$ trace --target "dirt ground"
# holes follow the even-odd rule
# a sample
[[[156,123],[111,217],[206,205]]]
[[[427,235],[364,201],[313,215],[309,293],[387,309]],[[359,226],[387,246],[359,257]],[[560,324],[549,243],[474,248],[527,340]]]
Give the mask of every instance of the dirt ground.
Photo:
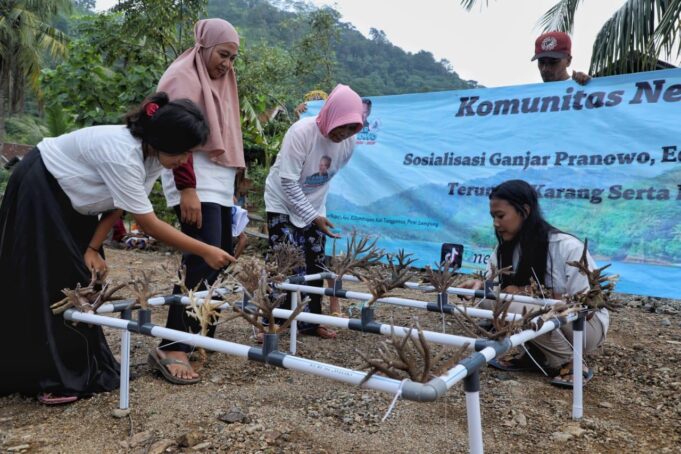
[[[140,335],[132,335],[132,373],[137,377],[131,382],[130,415],[118,419],[111,414],[118,405],[118,392],[100,394],[63,407],[44,407],[33,398],[16,395],[0,398],[0,452],[114,452],[159,453],[163,452],[306,453],[359,452],[427,453],[467,452],[466,406],[462,386],[454,386],[445,397],[434,403],[399,402],[385,422],[381,422],[394,396],[216,353],[198,367],[203,380],[194,386],[174,386],[154,375],[146,364],[147,354],[157,341]],[[597,372],[584,391],[584,420],[571,422],[571,392],[550,386],[543,374],[509,374],[486,368],[481,375],[481,408],[486,452],[632,452],[681,452],[681,302],[623,295],[624,309],[612,315],[610,331],[604,347],[588,362]],[[335,342],[307,336],[299,339],[297,355],[355,369],[363,365],[355,349],[368,352],[379,343],[376,335],[341,330]],[[169,293],[168,277],[158,267],[169,259],[167,253],[112,250],[107,255],[113,279],[126,280],[129,270],[157,269],[155,281],[157,293]],[[389,306],[378,306],[377,320],[405,324],[416,314],[426,329],[441,330],[440,316]],[[217,338],[253,345],[252,328],[240,319],[218,326]],[[114,352],[118,351],[119,334],[107,329],[107,336]],[[166,309],[153,310],[153,323],[165,324]],[[434,296],[405,291],[401,294],[434,301]],[[288,349],[288,338],[279,347]]]

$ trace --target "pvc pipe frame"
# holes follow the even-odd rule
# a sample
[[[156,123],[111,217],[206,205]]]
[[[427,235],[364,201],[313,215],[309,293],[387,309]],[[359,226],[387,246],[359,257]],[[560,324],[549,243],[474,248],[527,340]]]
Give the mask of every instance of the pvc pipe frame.
[[[292,369],[357,385],[364,380],[366,373],[293,356],[277,351],[265,356],[261,348],[244,345],[161,327],[148,323],[141,325],[137,322],[89,313],[83,313],[70,308],[64,314],[64,319],[110,327],[166,339],[233,355],[256,360],[270,364]],[[410,400],[421,401],[432,401],[443,395],[447,390],[493,358],[514,346],[532,339],[560,326],[564,322],[560,320],[549,320],[537,331],[527,330],[512,336],[503,342],[487,342],[484,347],[476,342],[476,349],[480,346],[482,350],[461,361],[446,373],[425,383],[406,381],[402,386],[401,381],[379,376],[372,376],[363,386],[374,389],[395,393],[402,387],[402,397]],[[296,319],[314,321],[334,321],[339,320],[349,324],[351,320],[308,313],[300,313]],[[285,316],[290,315],[291,311],[275,309],[274,315]],[[461,336],[435,334],[456,338]],[[404,328],[402,332],[406,336]]]
[[[273,365],[332,379],[354,385],[358,385],[366,378],[366,373],[298,357],[275,351],[266,357],[262,356],[262,349],[258,347],[253,347],[161,327],[148,323],[140,325],[135,321],[129,321],[101,315],[80,312],[74,309],[69,309],[62,314],[66,320],[74,321],[103,326],[147,335],[162,338],[262,362]],[[373,376],[362,385],[366,388],[379,390],[395,394],[402,387],[402,396],[410,400],[431,401],[443,394],[449,388],[466,376],[466,371],[461,371],[461,366],[457,366],[441,377],[435,378],[427,383],[404,382],[381,376]]]
[[[537,298],[521,295],[505,293],[501,293],[500,297],[505,300],[509,299],[516,302],[532,304],[543,306],[550,305],[554,305],[562,302],[561,300],[551,299]],[[455,295],[488,299],[496,299],[496,295],[491,293],[487,293],[483,290],[476,290],[453,287],[449,287],[446,293]],[[305,282],[322,280],[323,279],[338,279],[336,274],[329,272],[325,272],[298,277],[300,279],[290,279],[291,283],[297,283],[298,280],[302,280]],[[404,287],[417,290],[432,291],[435,287],[421,285],[417,283],[407,282]],[[344,275],[340,278],[346,281],[359,282],[359,279],[351,275]]]
[[[573,322],[573,371],[582,371],[582,362],[584,335],[584,313],[578,317],[569,319]],[[573,401],[572,416],[573,420],[580,420],[583,416],[583,373],[573,373]],[[365,299],[371,295],[345,291],[337,292],[335,286],[331,290],[291,283],[292,284],[282,284],[282,288],[290,291],[294,288],[286,286],[295,286],[306,293],[329,294],[355,299]],[[429,304],[421,301],[396,298],[381,298],[377,302],[429,309]],[[560,302],[560,300],[546,300],[511,294],[500,294],[505,298],[510,298],[515,301],[540,305],[552,305]],[[332,273],[320,273],[296,278],[291,280],[306,282],[324,279],[337,279],[336,275]],[[486,362],[499,355],[498,346],[492,346],[479,352],[485,357]],[[481,291],[474,291],[449,287],[448,293],[471,296],[480,296]],[[422,290],[433,290],[433,286],[423,286],[413,283],[406,283],[404,287]],[[467,308],[463,308],[472,316],[487,317],[482,310],[475,310],[478,314]],[[512,345],[506,350],[523,343],[512,336],[508,341]],[[355,282],[359,281],[356,277],[344,275],[341,279]],[[442,341],[430,336],[430,331],[425,339],[440,343],[444,343]],[[394,331],[398,335],[406,335],[404,328]],[[331,321],[325,323],[333,326],[344,327]],[[484,342],[474,344],[478,347],[485,344]],[[471,452],[474,452],[473,445],[471,445]],[[560,328],[558,324],[554,329]],[[380,334],[385,334],[382,329]]]
[[[511,348],[559,327],[564,323],[574,320],[574,357],[573,370],[581,372],[584,316],[572,314],[568,318],[551,320],[545,323],[539,331],[527,330],[512,336],[501,342],[481,342],[472,338],[429,332],[426,338],[432,341],[449,345],[458,345],[472,340],[478,352],[461,361],[445,374],[426,383],[415,383],[407,380],[403,382],[380,376],[373,376],[363,384],[364,387],[394,393],[401,392],[406,399],[418,401],[434,401],[462,379],[466,393],[467,418],[470,453],[483,453],[482,428],[479,397],[479,370],[482,365]],[[70,309],[64,313],[64,319],[112,327],[123,330],[121,338],[121,382],[120,409],[128,408],[129,388],[129,341],[130,331],[181,342],[323,377],[330,378],[350,384],[359,385],[365,377],[366,373],[285,354],[276,350],[265,356],[262,349],[160,327],[147,323],[141,326],[136,322],[80,312]],[[349,328],[351,321],[347,319],[300,312],[296,318],[302,321],[318,321],[335,326]],[[582,415],[582,373],[573,374],[574,383],[573,406],[573,419],[580,419]],[[156,297],[152,305],[172,303],[188,304],[189,298],[176,296],[170,297]],[[292,352],[295,352],[295,336],[297,325],[295,319],[292,325]],[[293,312],[276,308],[273,315],[287,317]],[[397,335],[407,335],[408,330],[402,327],[392,328]],[[390,333],[390,326],[375,324],[380,326],[380,334]],[[292,292],[292,310],[296,308],[298,292]],[[130,308],[121,315],[130,319]],[[220,307],[230,307],[226,302]],[[107,309],[116,310],[115,305]]]

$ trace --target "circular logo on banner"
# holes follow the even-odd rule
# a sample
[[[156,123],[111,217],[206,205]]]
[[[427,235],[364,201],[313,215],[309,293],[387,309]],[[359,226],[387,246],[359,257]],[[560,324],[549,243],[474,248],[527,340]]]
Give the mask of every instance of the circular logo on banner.
[[[557,45],[557,41],[555,37],[547,37],[542,41],[541,46],[542,50],[546,51],[550,51],[554,49]]]

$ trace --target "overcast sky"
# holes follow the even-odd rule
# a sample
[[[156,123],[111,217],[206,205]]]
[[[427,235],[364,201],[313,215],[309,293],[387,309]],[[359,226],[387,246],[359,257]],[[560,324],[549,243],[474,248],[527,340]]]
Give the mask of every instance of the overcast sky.
[[[316,5],[331,5],[342,14],[342,20],[351,23],[366,36],[371,27],[384,31],[391,42],[409,52],[430,51],[438,60],[444,58],[450,61],[455,71],[464,79],[473,79],[489,87],[541,82],[535,63],[529,62],[533,54],[534,40],[540,33],[536,26],[538,19],[558,0],[490,0],[487,7],[477,7],[469,13],[465,11],[457,0],[309,0]],[[602,25],[626,0],[590,0],[582,3],[575,19],[575,28],[573,34],[573,59],[572,68],[587,72],[593,40]],[[97,8],[101,10],[115,4],[115,0],[97,0]],[[479,0],[483,6],[486,0]]]

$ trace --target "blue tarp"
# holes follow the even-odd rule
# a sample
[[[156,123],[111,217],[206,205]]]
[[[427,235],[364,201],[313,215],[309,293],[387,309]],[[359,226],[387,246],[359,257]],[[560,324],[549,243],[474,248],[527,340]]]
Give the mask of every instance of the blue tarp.
[[[487,195],[492,186],[509,179],[524,179],[537,188],[546,218],[559,229],[589,240],[589,249],[600,264],[612,263],[612,272],[620,274],[619,292],[681,298],[681,70],[676,69],[594,79],[583,87],[571,81],[485,89],[371,97],[372,109],[362,132],[357,135],[358,146],[350,163],[333,179],[327,202],[328,218],[345,232],[353,228],[379,236],[379,244],[390,252],[401,248],[416,255],[421,266],[439,261],[442,243],[463,243],[465,269],[483,268],[495,245]],[[307,115],[316,115],[322,102],[311,102]]]

